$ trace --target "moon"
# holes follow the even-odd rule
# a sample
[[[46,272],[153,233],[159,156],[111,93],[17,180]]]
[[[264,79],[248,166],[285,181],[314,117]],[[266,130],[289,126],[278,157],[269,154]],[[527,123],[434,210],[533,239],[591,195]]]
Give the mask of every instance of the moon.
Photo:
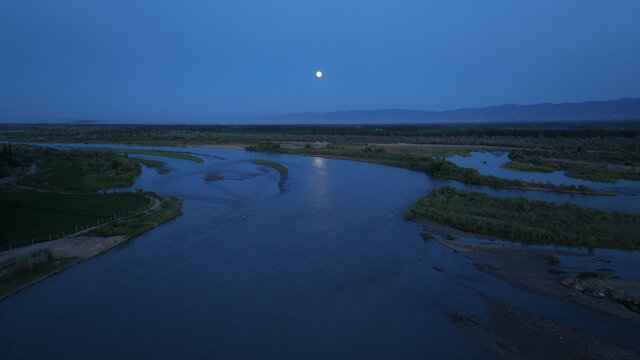
[[[315,74],[315,75],[317,78],[321,78],[323,75],[321,71],[317,71]]]

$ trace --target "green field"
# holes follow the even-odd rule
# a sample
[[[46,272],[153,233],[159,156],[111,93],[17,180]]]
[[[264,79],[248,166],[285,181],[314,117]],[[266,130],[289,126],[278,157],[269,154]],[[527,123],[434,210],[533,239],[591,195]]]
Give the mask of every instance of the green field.
[[[563,204],[559,205],[542,201],[531,201],[524,198],[502,198],[494,197],[478,192],[468,192],[448,187],[444,187],[432,191],[414,203],[404,215],[409,219],[428,219],[447,226],[466,231],[499,236],[509,240],[536,243],[626,249],[640,249],[640,215],[618,212],[608,213],[600,210],[585,208],[571,204]]]
[[[0,250],[31,244],[32,242],[48,241],[50,235],[52,239],[61,237],[63,233],[68,234],[74,232],[78,228],[96,225],[97,222],[106,220],[115,214],[124,213],[148,206],[151,202],[144,194],[124,193],[102,194],[63,194],[32,191],[18,191],[0,190]]]

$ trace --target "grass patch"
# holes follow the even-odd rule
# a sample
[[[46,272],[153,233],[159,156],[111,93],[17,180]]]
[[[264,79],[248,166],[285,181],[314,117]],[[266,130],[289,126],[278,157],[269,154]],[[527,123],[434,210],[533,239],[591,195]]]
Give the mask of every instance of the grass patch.
[[[640,249],[640,215],[618,212],[609,213],[595,209],[584,208],[571,204],[557,204],[541,201],[531,201],[524,198],[506,198],[492,197],[483,193],[458,190],[451,187],[442,187],[417,200],[405,213],[407,219],[427,219],[465,231],[499,236],[511,240],[533,243],[625,249]]]
[[[135,158],[131,158],[138,161],[148,167],[153,168],[160,167],[166,165],[166,162],[155,160],[145,159]]]
[[[284,166],[276,162],[269,161],[265,160],[253,160],[252,163],[257,165],[261,165],[265,166],[270,167],[278,171],[281,175],[282,176],[287,176],[288,174],[288,169]]]
[[[88,234],[106,237],[120,235],[124,235],[130,238],[141,234],[151,229],[156,226],[181,215],[181,206],[178,201],[170,198],[160,198],[161,202],[161,208],[154,211],[118,221],[98,228]]]
[[[151,150],[143,149],[131,149],[111,148],[107,149],[118,153],[129,154],[138,154],[158,156],[186,160],[201,163],[204,161],[202,159],[184,152],[180,152],[163,150],[149,149]]]
[[[640,172],[626,171],[617,171],[604,168],[583,167],[571,166],[564,166],[565,170],[565,176],[569,177],[601,182],[614,183],[620,179],[624,179],[634,181],[640,181]]]
[[[560,264],[561,261],[559,257],[556,253],[547,253],[549,254],[545,254],[545,258],[548,264],[551,265],[555,265]]]
[[[428,232],[423,232],[420,234],[423,240],[430,240],[434,238],[434,235],[432,233]]]
[[[289,174],[289,169],[282,165],[276,162],[265,160],[253,160],[252,163],[258,165],[268,166],[269,167],[277,170],[280,174],[280,181],[278,181],[278,187],[280,190],[280,192],[284,192],[284,183],[287,179],[287,175]]]
[[[509,154],[510,162],[530,164],[536,167],[547,167],[552,169],[565,171],[565,175],[569,177],[601,182],[615,183],[618,179],[625,179],[635,181],[640,181],[640,172],[632,167],[640,165],[640,157],[637,152],[630,149],[619,149],[615,150],[617,146],[605,150],[591,151],[586,151],[579,146],[576,150],[546,150],[532,149],[514,150]]]
[[[506,163],[500,165],[500,167],[505,169],[526,172],[537,172],[550,173],[555,171],[556,169],[552,167],[521,162],[512,160]]]
[[[115,214],[121,213],[134,212],[149,205],[149,200],[144,194],[130,193],[86,194],[65,194],[5,189],[0,191],[0,246],[0,250],[27,245],[38,242],[54,239],[70,234],[83,227],[94,226],[99,222],[107,220]]]
[[[253,160],[252,162],[253,164],[265,166],[270,167],[276,170],[280,173],[280,179],[278,183],[278,186],[281,192],[284,192],[284,184],[287,178],[288,174],[288,169],[284,166],[278,163],[270,161],[264,160]]]

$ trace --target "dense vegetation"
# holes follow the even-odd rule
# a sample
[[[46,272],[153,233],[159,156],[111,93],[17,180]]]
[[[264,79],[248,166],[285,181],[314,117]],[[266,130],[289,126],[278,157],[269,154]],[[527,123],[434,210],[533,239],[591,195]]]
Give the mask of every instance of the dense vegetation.
[[[144,194],[124,193],[94,194],[64,194],[32,191],[0,189],[0,245],[0,250],[58,238],[75,232],[86,227],[94,226],[121,214],[137,211],[150,205],[150,201]]]
[[[525,242],[609,248],[632,249],[640,249],[640,216],[621,212],[608,213],[600,210],[584,208],[571,204],[557,204],[540,201],[531,201],[524,198],[503,198],[491,197],[483,193],[462,191],[449,187],[445,187],[434,190],[417,201],[406,211],[405,217],[409,219],[427,219],[465,231],[499,236],[507,239]]]
[[[140,165],[137,160],[128,158],[109,151],[104,151],[84,149],[77,149],[66,151],[58,150],[46,147],[26,145],[12,145],[12,163],[3,172],[4,176],[12,174],[22,178],[17,183],[27,186],[50,190],[79,191],[92,191],[121,186],[132,186],[134,177],[140,172]]]
[[[221,144],[240,143],[298,141],[304,142],[325,141],[337,144],[364,143],[389,143],[398,142],[461,145],[484,145],[504,147],[552,149],[576,149],[579,145],[585,150],[603,150],[613,148],[624,148],[634,151],[640,150],[640,130],[637,122],[597,123],[581,123],[455,124],[377,125],[328,126],[314,125],[162,125],[0,125],[0,140],[13,141],[113,143],[156,145]]]

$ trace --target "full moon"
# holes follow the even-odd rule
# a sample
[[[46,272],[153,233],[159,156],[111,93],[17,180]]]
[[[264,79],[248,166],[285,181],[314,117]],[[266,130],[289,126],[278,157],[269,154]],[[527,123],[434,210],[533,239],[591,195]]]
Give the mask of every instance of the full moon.
[[[315,75],[316,75],[317,78],[321,78],[323,75],[321,71],[317,71]]]

